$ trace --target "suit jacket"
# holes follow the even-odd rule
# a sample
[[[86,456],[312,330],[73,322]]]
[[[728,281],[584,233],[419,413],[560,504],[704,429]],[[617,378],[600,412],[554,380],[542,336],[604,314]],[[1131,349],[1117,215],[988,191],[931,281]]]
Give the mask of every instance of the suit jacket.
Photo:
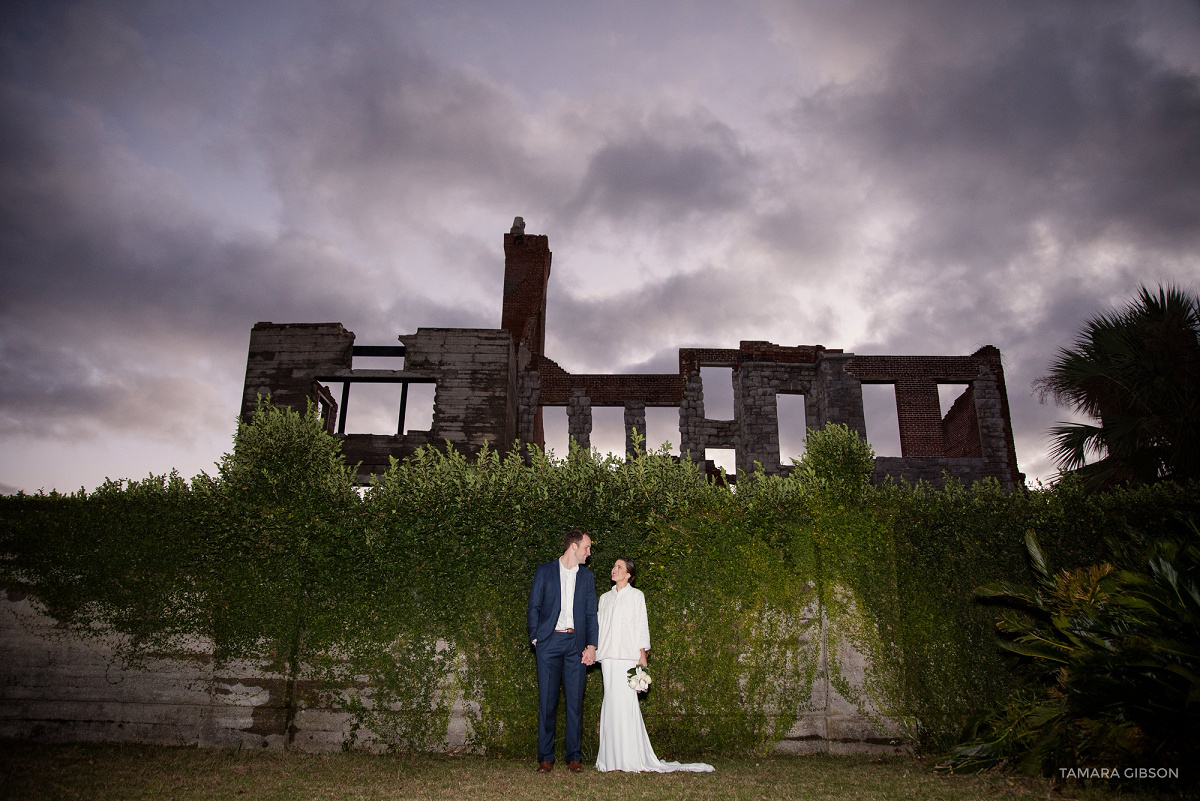
[[[530,640],[542,642],[552,634],[561,609],[561,593],[559,575],[559,563],[557,559],[538,566],[529,598],[527,613],[527,624]],[[588,646],[596,646],[598,641],[597,599],[593,573],[581,564],[576,577],[573,611],[576,644],[580,653]]]

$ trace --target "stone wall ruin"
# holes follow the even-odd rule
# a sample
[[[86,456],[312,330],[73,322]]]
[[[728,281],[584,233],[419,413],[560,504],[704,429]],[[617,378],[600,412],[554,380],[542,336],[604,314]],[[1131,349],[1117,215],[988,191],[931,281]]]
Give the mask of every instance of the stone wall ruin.
[[[624,410],[627,450],[635,429],[644,436],[647,407],[678,409],[680,450],[684,457],[704,464],[707,449],[733,449],[738,471],[787,472],[780,459],[778,395],[803,395],[806,425],[814,429],[841,422],[867,438],[862,391],[863,384],[892,384],[895,389],[901,456],[877,458],[873,482],[891,477],[940,485],[948,475],[968,483],[990,476],[1010,491],[1024,485],[1017,466],[1000,351],[989,344],[967,356],[862,356],[818,345],[787,346],[745,340],[736,348],[681,348],[677,374],[573,374],[544,354],[548,287],[552,258],[547,235],[527,235],[520,217],[504,239],[505,267],[501,327],[497,329],[424,328],[398,337],[399,345],[361,346],[340,323],[298,324],[257,323],[251,333],[241,414],[249,416],[261,394],[277,405],[303,409],[310,400],[319,405],[329,431],[342,438],[347,462],[360,464],[360,480],[386,469],[391,456],[401,460],[423,445],[450,445],[471,456],[486,446],[506,450],[516,442],[544,447],[543,408],[566,407],[569,435],[584,448],[591,445],[593,407],[620,407]],[[352,385],[365,382],[387,382],[402,386],[397,434],[345,434],[344,420]],[[729,368],[733,380],[734,414],[729,420],[706,417],[701,367]],[[404,432],[405,401],[409,384],[434,384],[433,418],[429,430]],[[355,356],[396,357],[403,369],[355,369]],[[941,412],[938,385],[964,385],[966,389],[944,416]],[[343,384],[340,400],[330,390],[329,383]]]

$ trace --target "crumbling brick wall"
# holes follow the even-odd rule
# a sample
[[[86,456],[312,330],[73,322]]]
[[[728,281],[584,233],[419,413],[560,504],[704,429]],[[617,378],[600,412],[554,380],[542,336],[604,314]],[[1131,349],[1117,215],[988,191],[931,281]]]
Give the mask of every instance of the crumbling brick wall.
[[[525,235],[523,218],[518,217],[504,240],[505,265],[501,322],[501,329],[509,333],[514,347],[516,371],[522,376],[530,375],[530,366],[544,353],[546,308],[552,256],[546,235]],[[521,399],[514,398],[521,442],[544,444],[544,432],[541,408],[536,402],[536,382],[518,377],[517,393]],[[532,391],[534,400],[531,404],[527,399]]]
[[[500,329],[424,329],[400,338],[406,350],[404,371],[380,371],[372,380],[436,381],[433,423],[429,431],[394,435],[345,435],[345,450],[350,461],[362,461],[364,475],[386,469],[389,455],[401,459],[421,445],[449,443],[471,455],[486,443],[505,450],[515,441],[545,446],[541,409],[553,406],[567,407],[569,433],[581,446],[590,447],[594,406],[623,408],[628,451],[635,428],[643,438],[647,407],[678,408],[681,452],[701,463],[708,449],[734,449],[738,471],[786,472],[780,463],[778,401],[780,394],[803,394],[807,427],[815,429],[837,422],[867,436],[861,384],[884,383],[895,385],[902,456],[877,459],[876,481],[890,476],[939,482],[945,472],[970,482],[989,475],[1011,490],[1020,485],[1000,353],[990,345],[969,356],[863,356],[821,346],[783,346],[761,341],[742,341],[738,348],[681,348],[678,374],[572,374],[545,355],[546,305],[552,255],[545,235],[527,235],[519,217],[505,238],[504,298]],[[353,380],[370,372],[353,369],[354,335],[338,324],[278,325],[260,322],[252,332],[242,413],[252,410],[256,393],[269,394],[277,404],[301,407],[310,399],[320,400],[329,415],[337,413],[337,403],[320,381]],[[733,420],[710,419],[705,415],[702,366],[730,369],[735,407]],[[962,383],[967,389],[943,419],[937,385]]]
[[[878,460],[875,481],[891,477],[941,484],[946,474],[967,482],[990,476],[1010,490],[1023,483],[1016,465],[998,350],[989,345],[970,356],[861,356],[819,346],[785,347],[766,342],[742,342],[738,349],[681,349],[679,375],[573,375],[545,356],[537,362],[541,390],[537,400],[539,406],[569,406],[569,435],[586,447],[590,442],[591,406],[600,405],[645,405],[678,405],[681,452],[697,463],[704,462],[708,449],[734,449],[738,472],[761,468],[770,475],[787,471],[780,462],[778,404],[779,394],[803,394],[807,427],[817,430],[829,423],[843,424],[867,438],[862,392],[862,383],[895,384],[902,455]],[[734,419],[712,419],[705,415],[702,367],[724,367],[733,371]],[[943,419],[941,414],[938,384],[964,384],[967,389]],[[626,414],[626,439],[635,416]]]
[[[684,397],[684,376],[674,374],[569,374],[550,358],[541,355],[530,368],[538,374],[538,389],[536,400],[539,408],[549,406],[566,406],[568,411],[568,434],[580,447],[589,448],[592,428],[591,407],[619,407],[625,410],[625,430],[628,453],[634,427],[641,437],[645,438],[645,408],[650,407],[679,407]],[[541,447],[545,446],[544,439],[534,441]]]
[[[400,337],[407,349],[406,370],[436,378],[431,438],[438,443],[447,442],[468,453],[474,453],[486,443],[493,448],[508,449],[516,436],[516,366],[511,339],[505,331],[489,329],[420,328],[416,334]]]
[[[877,466],[876,476],[895,475],[912,479],[928,477],[928,469],[917,460],[967,459],[948,472],[966,473],[969,480],[992,476],[1010,490],[1024,483],[1018,470],[999,349],[988,344],[969,356],[856,356],[847,369],[863,383],[890,383],[895,385],[902,457],[883,460]],[[938,384],[965,384],[968,388],[943,419],[940,409]],[[948,467],[948,463],[934,462],[934,466]]]
[[[951,457],[983,458],[982,449],[979,431],[978,415],[974,400],[974,387],[968,384],[966,389],[955,401],[943,419],[943,432],[946,456]]]

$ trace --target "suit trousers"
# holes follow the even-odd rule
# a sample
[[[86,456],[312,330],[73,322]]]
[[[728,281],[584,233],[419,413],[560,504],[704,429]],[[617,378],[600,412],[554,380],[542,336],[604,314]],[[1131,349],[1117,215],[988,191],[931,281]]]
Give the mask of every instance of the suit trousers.
[[[577,646],[575,634],[557,632],[535,645],[539,694],[538,737],[538,761],[554,762],[559,688],[563,687],[565,702],[565,748],[567,761],[581,761],[582,712],[587,666],[581,663],[582,652]]]

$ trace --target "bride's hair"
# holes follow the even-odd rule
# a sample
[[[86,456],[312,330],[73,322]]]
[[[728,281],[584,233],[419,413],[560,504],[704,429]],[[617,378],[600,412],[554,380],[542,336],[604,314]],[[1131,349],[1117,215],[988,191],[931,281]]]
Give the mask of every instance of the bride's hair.
[[[637,570],[635,562],[633,560],[623,557],[619,557],[617,561],[620,561],[624,563],[629,576],[629,583],[633,584],[636,577]]]

